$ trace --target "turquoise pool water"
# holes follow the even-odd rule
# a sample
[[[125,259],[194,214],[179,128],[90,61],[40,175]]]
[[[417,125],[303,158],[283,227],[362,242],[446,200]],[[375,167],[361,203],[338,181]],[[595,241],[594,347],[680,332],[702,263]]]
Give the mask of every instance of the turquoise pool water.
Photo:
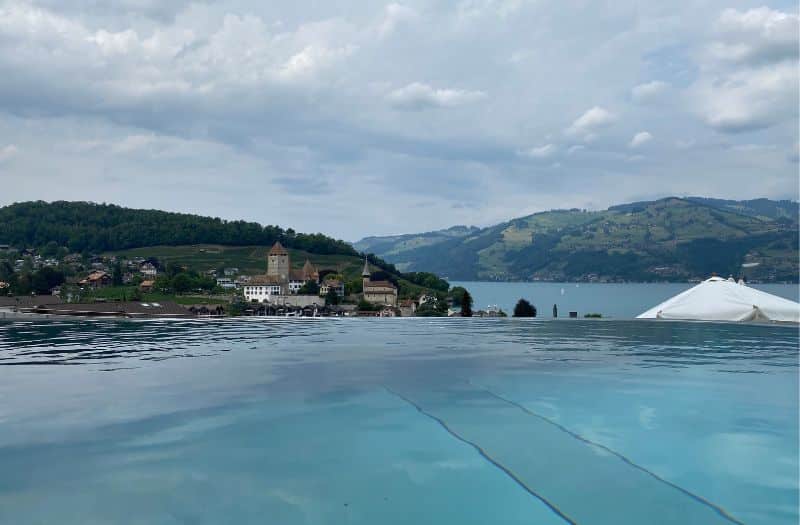
[[[538,321],[505,319],[281,320],[263,318],[213,321],[0,323],[0,524],[86,523],[475,524],[798,523],[798,331],[787,327],[623,321]]]

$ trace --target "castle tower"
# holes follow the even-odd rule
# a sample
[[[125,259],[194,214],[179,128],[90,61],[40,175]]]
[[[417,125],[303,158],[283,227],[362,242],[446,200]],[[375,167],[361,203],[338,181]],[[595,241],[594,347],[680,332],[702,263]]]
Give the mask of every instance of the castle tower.
[[[276,277],[282,282],[287,282],[289,278],[290,268],[290,259],[289,252],[282,246],[280,242],[276,242],[270,250],[267,259],[267,275]]]
[[[369,268],[368,261],[365,255],[365,260],[364,267],[362,273],[362,287],[365,291],[370,281],[371,275]]]

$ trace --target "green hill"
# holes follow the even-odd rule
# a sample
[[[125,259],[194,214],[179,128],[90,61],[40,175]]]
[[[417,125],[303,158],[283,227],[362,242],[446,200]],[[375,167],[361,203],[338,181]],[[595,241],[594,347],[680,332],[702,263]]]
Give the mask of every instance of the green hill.
[[[294,264],[302,265],[306,257],[323,269],[330,269],[360,282],[360,271],[363,266],[363,256],[348,243],[318,233],[308,234],[275,226],[263,226],[255,222],[231,221],[182,213],[124,208],[117,205],[60,201],[51,203],[38,201],[19,203],[0,208],[0,244],[7,244],[18,249],[32,249],[53,254],[66,251],[85,254],[115,253],[129,256],[154,257],[164,262],[177,262],[199,271],[235,266],[247,273],[263,273],[266,269],[266,251],[278,240],[292,252]],[[380,269],[378,277],[393,281],[399,286],[401,296],[415,295],[421,291],[446,291],[449,285],[434,275],[425,272],[405,273],[376,256],[369,255],[370,264]]]
[[[440,236],[436,242],[429,242],[433,234],[423,234],[418,242],[413,235],[399,236],[400,243],[385,243],[383,238],[366,239],[356,244],[362,250],[375,252],[405,270],[422,268],[456,280],[581,280],[680,281],[703,278],[714,272],[720,274],[747,275],[750,279],[768,282],[783,281],[796,282],[798,278],[798,225],[789,215],[795,203],[762,199],[742,202],[695,198],[668,198],[662,200],[615,206],[604,211],[558,210],[534,214],[455,237]]]

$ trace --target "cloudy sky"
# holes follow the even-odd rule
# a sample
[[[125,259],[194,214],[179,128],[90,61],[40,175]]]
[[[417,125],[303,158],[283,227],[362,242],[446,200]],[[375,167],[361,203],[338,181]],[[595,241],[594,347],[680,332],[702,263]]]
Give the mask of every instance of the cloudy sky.
[[[365,235],[421,231],[461,224],[485,225],[536,211],[562,207],[601,208],[616,203],[674,195],[699,195],[732,198],[798,198],[798,15],[796,2],[575,0],[410,0],[401,4],[347,0],[256,1],[122,0],[0,0],[0,204],[33,199],[89,200],[253,220],[355,240]]]

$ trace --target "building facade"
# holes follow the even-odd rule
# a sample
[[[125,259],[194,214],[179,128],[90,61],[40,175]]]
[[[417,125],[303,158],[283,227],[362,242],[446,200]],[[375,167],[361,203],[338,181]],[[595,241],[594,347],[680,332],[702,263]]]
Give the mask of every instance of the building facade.
[[[365,258],[364,268],[362,272],[362,280],[363,296],[364,300],[372,304],[385,305],[394,307],[397,305],[398,289],[392,282],[383,280],[379,281],[372,281],[368,263]]]

